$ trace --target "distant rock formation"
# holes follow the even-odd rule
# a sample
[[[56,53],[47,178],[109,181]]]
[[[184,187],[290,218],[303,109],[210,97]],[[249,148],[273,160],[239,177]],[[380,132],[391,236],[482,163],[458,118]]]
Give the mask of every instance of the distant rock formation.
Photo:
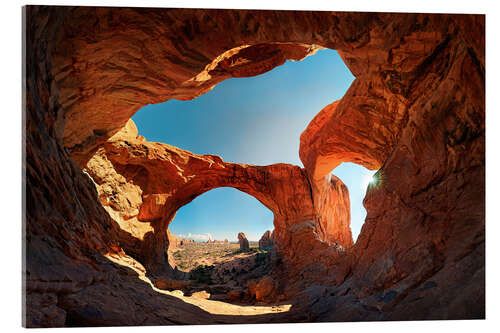
[[[272,234],[270,230],[267,230],[262,236],[259,241],[259,247],[260,249],[264,249],[272,247],[274,245],[272,237]]]
[[[238,235],[238,239],[240,247],[240,250],[247,251],[250,249],[248,240],[243,232],[240,232]]]
[[[180,246],[182,246],[188,243],[194,243],[194,240],[190,239],[185,239],[185,238],[180,241]]]
[[[228,239],[224,239],[224,244],[228,244],[229,243]]]

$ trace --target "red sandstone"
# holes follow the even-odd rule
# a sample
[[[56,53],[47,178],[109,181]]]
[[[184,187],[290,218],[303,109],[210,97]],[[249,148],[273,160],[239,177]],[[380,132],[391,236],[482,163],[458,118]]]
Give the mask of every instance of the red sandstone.
[[[25,247],[26,325],[32,327],[94,325],[144,325],[209,323],[484,318],[485,128],[484,83],[485,67],[484,16],[415,14],[205,10],[28,6],[26,10],[26,218]],[[305,169],[290,165],[252,166],[224,162],[216,156],[199,156],[168,145],[147,142],[124,125],[139,107],[172,99],[193,99],[227,78],[262,74],[289,59],[302,59],[320,47],[336,48],[356,78],[344,98],[324,108],[301,136],[300,155]],[[103,256],[107,253],[132,255],[152,271],[164,272],[165,258],[157,255],[169,245],[167,228],[177,209],[200,194],[218,186],[233,186],[254,196],[275,213],[275,241],[282,263],[271,275],[277,295],[262,296],[294,302],[291,312],[266,316],[214,316],[180,300],[157,293],[128,269],[115,265]],[[354,162],[379,171],[379,185],[369,187],[364,203],[368,214],[356,244],[351,245],[347,191],[341,181],[327,176],[340,162]]]

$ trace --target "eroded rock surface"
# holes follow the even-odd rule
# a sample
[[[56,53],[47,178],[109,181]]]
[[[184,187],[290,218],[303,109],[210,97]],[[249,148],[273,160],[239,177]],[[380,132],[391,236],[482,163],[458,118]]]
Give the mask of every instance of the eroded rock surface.
[[[199,323],[484,318],[485,128],[484,84],[485,68],[484,15],[455,15],[282,11],[205,10],[28,6],[26,10],[25,169],[26,198],[24,270],[27,327],[64,326],[194,324]],[[109,141],[141,106],[174,98],[192,100],[226,78],[259,75],[290,59],[300,59],[315,52],[320,46],[337,49],[356,79],[344,97],[320,112],[301,136],[300,156],[306,169],[284,165],[253,167],[225,163],[213,156],[197,156],[167,145],[148,143],[138,136],[129,145],[124,137]],[[241,316],[209,313],[210,305],[204,308],[156,291],[130,270],[109,259],[136,257],[147,267],[155,268],[160,256],[143,256],[164,251],[168,242],[167,226],[177,209],[203,191],[195,177],[213,169],[229,173],[215,181],[244,188],[241,179],[262,179],[254,185],[266,188],[268,179],[262,175],[274,175],[279,182],[275,189],[298,188],[296,192],[253,193],[275,213],[275,242],[286,260],[273,272],[272,281],[281,298],[294,303],[289,313]],[[328,173],[342,162],[356,162],[378,172],[379,183],[369,187],[364,203],[369,213],[355,246],[340,251],[336,241],[349,242],[349,231],[324,216],[345,217],[346,198],[341,185]],[[174,184],[148,182],[152,174],[167,175]],[[82,171],[91,160],[106,170]],[[163,191],[180,187],[187,196]],[[123,191],[130,194],[131,201],[124,200]],[[275,201],[287,197],[288,203]],[[204,183],[206,190],[215,184]]]
[[[272,247],[274,243],[273,242],[271,231],[267,230],[262,236],[260,239],[258,243],[260,249],[264,249]]]

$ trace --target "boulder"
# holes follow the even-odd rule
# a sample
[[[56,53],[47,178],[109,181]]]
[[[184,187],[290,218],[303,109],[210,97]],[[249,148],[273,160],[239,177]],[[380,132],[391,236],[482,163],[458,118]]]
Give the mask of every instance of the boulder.
[[[211,295],[207,292],[205,290],[201,290],[203,291],[196,292],[191,295],[192,298],[207,299],[209,299]]]
[[[258,301],[263,301],[273,296],[273,293],[275,289],[275,282],[271,277],[267,276],[258,281],[252,280],[248,285],[248,292],[251,298],[255,298]]]
[[[266,299],[268,297],[272,295],[275,288],[274,280],[271,277],[267,276],[260,280],[258,284],[256,286],[255,293],[255,297],[257,301],[262,301]]]
[[[248,289],[248,293],[251,298],[255,298],[256,293],[257,285],[258,282],[256,280],[252,280],[250,281],[249,282],[247,288]]]

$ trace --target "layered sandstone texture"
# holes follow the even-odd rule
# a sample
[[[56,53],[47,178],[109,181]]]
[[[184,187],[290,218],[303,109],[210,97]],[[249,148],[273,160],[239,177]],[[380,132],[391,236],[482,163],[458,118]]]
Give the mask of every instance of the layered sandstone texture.
[[[485,72],[484,16],[372,13],[68,7],[27,6],[25,10],[25,181],[24,266],[25,325],[32,327],[187,324],[206,323],[484,318],[485,128],[484,82]],[[301,136],[300,156],[305,168],[290,165],[254,166],[225,162],[215,155],[199,156],[165,144],[145,142],[127,121],[142,106],[167,100],[196,98],[226,78],[259,75],[289,60],[300,60],[322,48],[336,49],[356,78],[344,97],[321,110]],[[259,300],[286,300],[293,305],[288,313],[259,315],[221,314],[156,290],[139,278],[137,271],[119,265],[132,255],[144,265],[147,274],[168,274],[168,247],[175,242],[168,234],[168,225],[179,208],[207,190],[221,186],[233,186],[254,196],[274,212],[276,249],[282,261],[260,287]],[[344,161],[357,163],[377,171],[377,183],[370,186],[364,202],[367,219],[356,243],[352,244],[347,190],[340,180],[330,176],[330,171]]]

